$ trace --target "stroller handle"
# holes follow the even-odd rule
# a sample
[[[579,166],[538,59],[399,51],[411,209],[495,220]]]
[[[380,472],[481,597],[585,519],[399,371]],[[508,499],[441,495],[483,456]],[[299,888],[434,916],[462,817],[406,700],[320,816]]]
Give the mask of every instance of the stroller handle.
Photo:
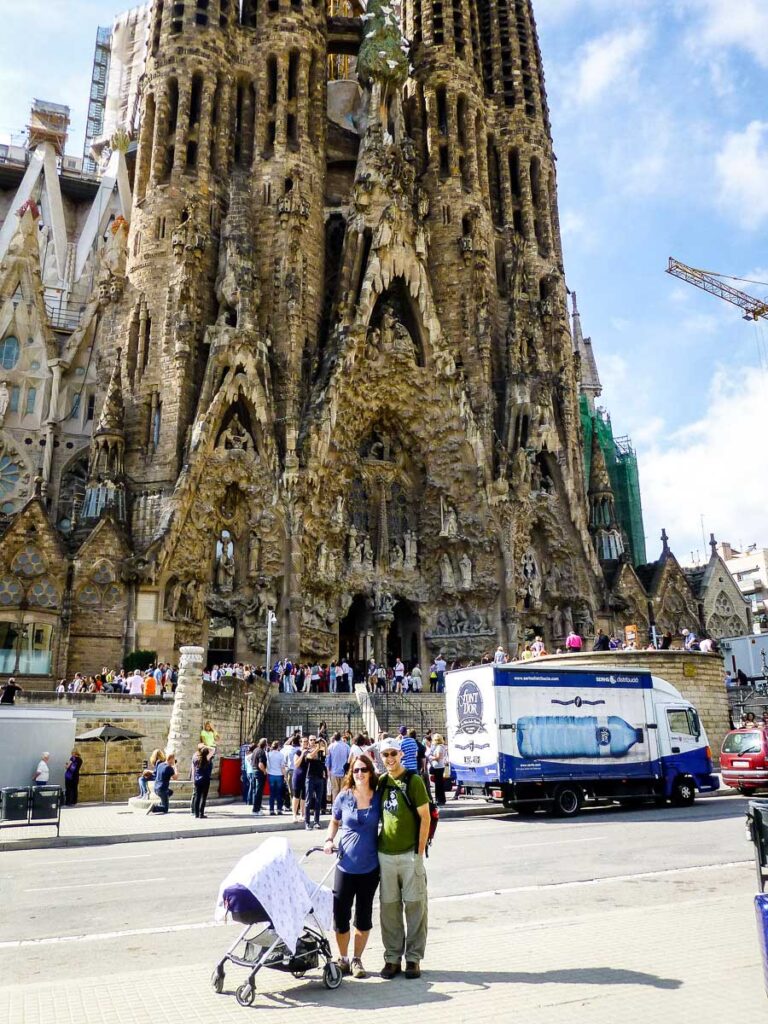
[[[323,853],[325,848],[323,847],[312,847],[307,850],[299,862],[301,864],[309,858],[311,854],[316,853]],[[331,851],[334,853],[338,852],[338,848],[334,846]]]

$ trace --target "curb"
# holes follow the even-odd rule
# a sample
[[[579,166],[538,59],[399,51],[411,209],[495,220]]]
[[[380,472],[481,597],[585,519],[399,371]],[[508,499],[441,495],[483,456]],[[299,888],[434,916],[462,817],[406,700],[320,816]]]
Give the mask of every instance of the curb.
[[[67,836],[32,838],[0,843],[0,853],[49,848],[70,848],[185,839],[203,838],[272,832],[294,832],[303,831],[302,826],[289,822],[267,821],[259,820],[252,823],[241,823],[222,827],[191,830],[182,827],[149,833],[133,833],[96,836]],[[443,820],[506,814],[511,813],[500,804],[484,803],[462,807],[446,807],[440,812]]]

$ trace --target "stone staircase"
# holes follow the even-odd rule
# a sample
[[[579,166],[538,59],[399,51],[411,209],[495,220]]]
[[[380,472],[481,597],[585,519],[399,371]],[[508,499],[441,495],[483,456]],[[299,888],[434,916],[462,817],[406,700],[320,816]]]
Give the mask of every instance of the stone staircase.
[[[326,722],[328,734],[349,729],[354,734],[365,730],[366,719],[355,694],[287,694],[279,693],[274,695],[259,728],[261,735],[271,739],[281,739],[297,728],[305,734],[317,731],[321,722]],[[401,725],[415,728],[421,736],[429,727],[435,732],[445,732],[445,696],[437,694],[371,694],[370,698],[379,728],[394,734]]]
[[[329,737],[336,731],[350,730],[353,734],[364,731],[364,720],[355,694],[287,694],[279,693],[274,695],[259,727],[261,735],[271,739],[281,739],[297,728],[304,734],[316,733],[321,722],[325,721]]]

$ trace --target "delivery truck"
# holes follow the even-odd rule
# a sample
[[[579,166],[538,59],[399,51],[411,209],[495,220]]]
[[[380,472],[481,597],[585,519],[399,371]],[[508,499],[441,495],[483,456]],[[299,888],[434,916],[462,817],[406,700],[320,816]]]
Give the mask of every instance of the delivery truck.
[[[711,752],[697,709],[667,681],[647,671],[615,666],[587,667],[544,666],[483,665],[446,674],[447,733],[450,761],[459,783],[491,792],[500,790],[505,805],[526,816],[542,808],[563,817],[576,815],[584,804],[618,801],[624,805],[646,800],[683,806],[694,802],[696,791],[717,791],[720,782],[713,772]]]

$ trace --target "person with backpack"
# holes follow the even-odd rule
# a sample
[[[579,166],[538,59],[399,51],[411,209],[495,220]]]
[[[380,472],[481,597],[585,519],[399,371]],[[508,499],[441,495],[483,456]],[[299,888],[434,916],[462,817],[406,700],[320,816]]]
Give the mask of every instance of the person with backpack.
[[[401,957],[405,954],[405,978],[420,978],[420,964],[425,952],[428,926],[427,874],[424,861],[430,836],[431,818],[428,795],[423,781],[416,772],[407,771],[402,762],[400,741],[387,738],[378,746],[386,769],[378,784],[382,805],[382,825],[378,846],[381,879],[380,898],[380,920],[385,961],[380,977],[391,980],[401,972]]]

